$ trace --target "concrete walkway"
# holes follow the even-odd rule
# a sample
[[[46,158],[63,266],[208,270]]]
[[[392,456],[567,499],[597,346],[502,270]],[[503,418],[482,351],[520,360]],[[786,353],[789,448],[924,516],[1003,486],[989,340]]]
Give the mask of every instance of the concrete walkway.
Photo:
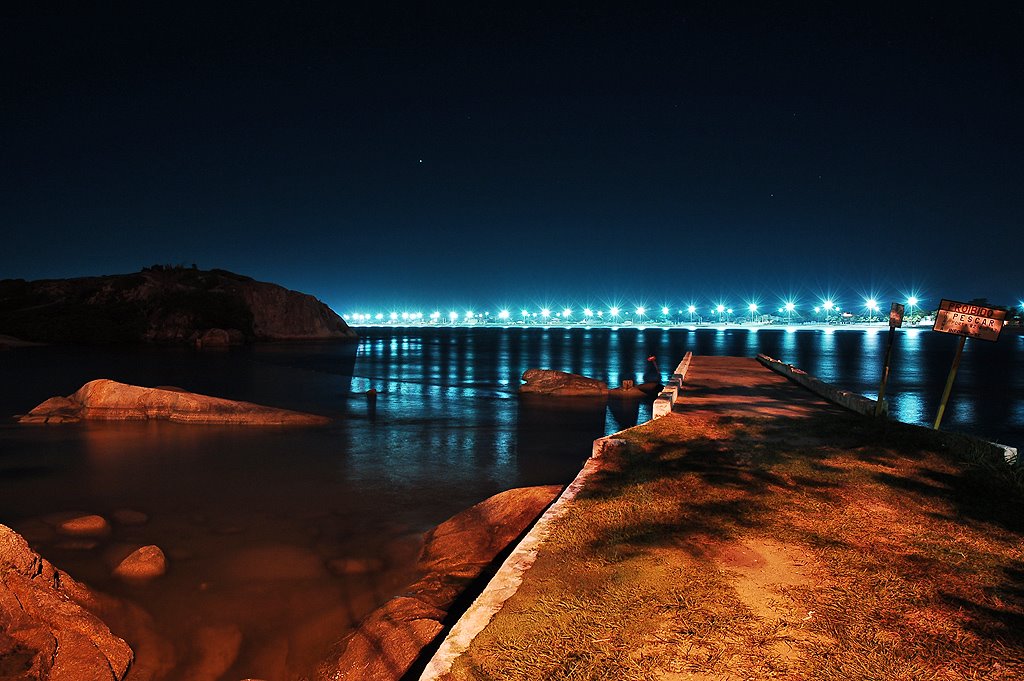
[[[420,681],[455,681],[599,678],[718,679],[775,678],[1024,678],[1024,600],[1012,596],[1024,593],[1024,539],[1016,487],[981,469],[964,439],[890,421],[864,417],[824,400],[802,385],[813,378],[793,368],[749,358],[694,356],[669,414],[598,441],[583,470],[522,541],[442,643]],[[800,385],[775,372],[788,371]]]
[[[673,408],[673,413],[690,415],[777,416],[806,417],[816,412],[842,410],[767,368],[753,358],[710,356],[694,356],[681,391]]]
[[[671,413],[660,418],[683,418],[699,423],[708,423],[724,416],[794,417],[798,418],[843,410],[816,396],[808,390],[767,368],[754,358],[699,356],[692,358]],[[484,629],[506,601],[517,592],[533,564],[550,531],[557,525],[576,495],[587,487],[589,478],[601,471],[604,453],[625,443],[614,435],[595,441],[592,455],[580,473],[522,541],[474,603],[460,618],[427,666],[419,681],[436,681],[449,678],[448,673],[454,661],[471,646],[478,633]]]

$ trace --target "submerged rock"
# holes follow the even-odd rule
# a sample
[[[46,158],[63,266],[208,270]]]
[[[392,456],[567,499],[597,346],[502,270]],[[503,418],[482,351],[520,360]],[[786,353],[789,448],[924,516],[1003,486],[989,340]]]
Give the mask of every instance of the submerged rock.
[[[222,678],[237,658],[241,648],[243,637],[241,630],[234,624],[216,626],[208,625],[199,627],[196,631],[193,643],[193,660],[180,674],[179,678],[200,681],[212,681]]]
[[[530,394],[554,396],[594,396],[599,397],[608,395],[608,385],[598,380],[575,374],[553,370],[535,369],[528,369],[521,378],[526,382],[520,388],[520,394]]]
[[[69,397],[56,397],[48,399],[18,419],[20,423],[59,423],[76,422],[84,419],[126,421],[156,419],[187,423],[265,425],[314,425],[330,422],[326,417],[175,390],[135,386],[106,379],[90,381]]]
[[[121,525],[128,526],[138,526],[146,524],[149,520],[148,515],[140,511],[125,508],[115,510],[112,514],[114,521]]]
[[[366,574],[378,572],[383,569],[384,565],[382,559],[368,558],[356,558],[348,557],[346,558],[339,558],[328,561],[328,566],[333,573],[341,575]]]
[[[315,678],[322,681],[363,680],[387,681],[401,679],[415,662],[421,653],[444,629],[443,622],[456,598],[514,541],[528,528],[562,490],[558,485],[507,490],[455,515],[426,534],[418,565],[423,577],[410,586],[403,595],[394,598],[368,616],[353,633],[337,643],[328,657],[317,668]]]

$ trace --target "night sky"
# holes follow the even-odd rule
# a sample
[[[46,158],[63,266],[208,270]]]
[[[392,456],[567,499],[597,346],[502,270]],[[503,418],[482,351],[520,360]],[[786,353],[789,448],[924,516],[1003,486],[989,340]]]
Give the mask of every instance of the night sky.
[[[582,4],[532,9],[521,3],[423,3],[377,7],[383,3],[257,4],[132,3],[119,10],[43,9],[30,2],[0,15],[2,68],[0,215],[0,276],[31,279],[131,272],[156,263],[219,267],[312,293],[342,312],[379,306],[467,306],[668,303],[724,298],[737,305],[754,296],[769,305],[792,294],[809,303],[819,294],[876,295],[884,301],[915,289],[927,300],[983,298],[1013,306],[1024,296],[1021,259],[1024,224],[1024,16],[1021,3],[762,3]]]

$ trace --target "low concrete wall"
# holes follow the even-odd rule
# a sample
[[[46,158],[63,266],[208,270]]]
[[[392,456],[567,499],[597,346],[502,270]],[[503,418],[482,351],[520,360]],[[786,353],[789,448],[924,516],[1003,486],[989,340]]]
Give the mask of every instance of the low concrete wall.
[[[861,414],[871,416],[876,415],[876,401],[859,394],[844,390],[827,383],[797,368],[762,354],[757,354],[757,360],[769,369],[794,381],[829,401]],[[883,400],[882,407],[882,415],[888,414],[888,404]]]
[[[676,368],[664,390],[658,396],[653,406],[653,418],[658,418],[672,412],[673,405],[678,398],[678,394],[681,389],[692,358],[692,352],[687,352]]]
[[[791,379],[815,393],[832,402],[856,412],[874,417],[876,401],[858,394],[843,390],[822,381],[797,368],[760,353],[757,358],[764,366],[786,377]],[[974,438],[979,442],[992,446],[995,452],[1003,458],[1008,465],[1015,465],[1018,460],[1018,453],[1017,448],[1002,444],[988,441],[980,438]],[[883,415],[888,415],[888,403],[883,400]]]

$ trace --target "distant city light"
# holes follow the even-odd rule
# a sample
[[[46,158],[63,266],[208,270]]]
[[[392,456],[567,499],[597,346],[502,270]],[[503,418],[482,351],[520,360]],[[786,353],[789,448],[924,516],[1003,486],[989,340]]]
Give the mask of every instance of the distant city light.
[[[511,322],[517,308],[495,307],[488,311],[476,312],[466,307],[445,313],[438,310],[427,313],[398,308],[366,312],[360,311],[344,313],[341,318],[353,325],[425,324],[443,321],[462,326],[513,323],[518,325],[549,324],[556,320],[567,325],[590,323],[618,326],[621,322],[648,325],[673,326],[689,312],[689,324],[727,323],[743,323],[742,314],[746,311],[746,324],[765,324],[780,323],[771,304],[766,311],[753,295],[746,302],[734,309],[725,303],[712,300],[704,304],[692,303],[684,306],[668,301],[654,307],[638,304],[626,307],[611,305],[602,308],[586,307],[573,308],[573,301],[561,308],[521,308],[518,314],[522,316]],[[828,324],[866,322],[874,323],[885,320],[879,309],[888,293],[872,292],[870,296],[864,295],[854,297],[863,302],[849,306],[845,313],[832,297],[817,296],[802,309],[795,294],[789,299],[783,298],[779,300],[778,314],[786,324],[810,316],[812,309],[815,321]],[[892,300],[903,300],[909,314],[915,320],[930,313],[924,293],[914,290],[912,292],[902,291],[893,296]],[[1024,311],[1024,299],[1014,309]]]

